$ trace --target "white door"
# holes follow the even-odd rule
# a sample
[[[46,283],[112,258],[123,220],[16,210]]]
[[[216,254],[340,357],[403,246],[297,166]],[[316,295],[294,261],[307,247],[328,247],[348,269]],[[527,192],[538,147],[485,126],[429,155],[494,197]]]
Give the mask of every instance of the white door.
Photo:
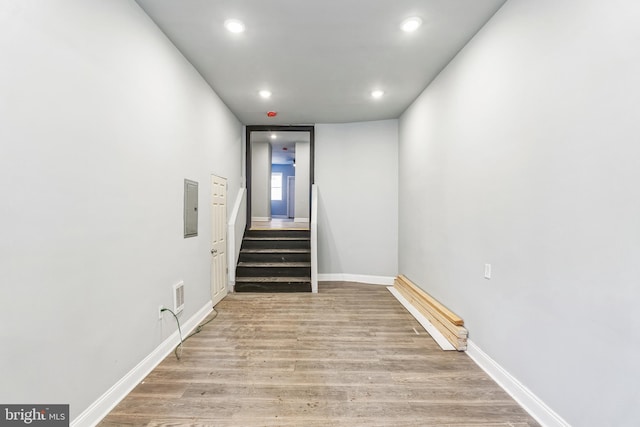
[[[289,176],[287,182],[287,215],[290,219],[295,217],[295,176]]]
[[[211,210],[212,232],[211,259],[211,292],[213,305],[217,304],[219,301],[227,295],[227,215],[226,204],[227,182],[225,178],[211,175]]]

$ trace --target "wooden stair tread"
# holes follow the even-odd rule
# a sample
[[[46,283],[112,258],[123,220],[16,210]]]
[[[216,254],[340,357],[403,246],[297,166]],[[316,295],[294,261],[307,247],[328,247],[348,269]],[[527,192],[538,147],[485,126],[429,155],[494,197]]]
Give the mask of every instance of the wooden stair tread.
[[[249,283],[253,282],[258,283],[266,283],[270,282],[281,283],[293,282],[302,283],[310,282],[312,278],[308,277],[236,277],[236,283]]]
[[[282,249],[272,248],[244,248],[246,249],[241,249],[240,253],[263,254],[272,254],[274,253],[279,254],[283,254],[294,253],[299,254],[310,253],[310,249],[296,248],[291,248],[287,249],[287,248]]]
[[[249,241],[309,241],[311,237],[244,237],[244,240]]]
[[[244,261],[237,264],[238,267],[310,267],[312,263],[308,262],[262,262],[248,261]]]
[[[285,227],[281,228],[265,227],[251,227],[250,226],[249,231],[270,231],[268,232],[277,231],[310,231],[309,227]]]

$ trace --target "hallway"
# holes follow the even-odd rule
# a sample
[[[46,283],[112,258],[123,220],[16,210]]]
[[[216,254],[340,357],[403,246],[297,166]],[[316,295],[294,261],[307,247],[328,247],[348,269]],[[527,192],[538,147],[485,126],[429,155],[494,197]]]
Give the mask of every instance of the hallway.
[[[402,274],[466,320],[472,357],[544,427],[636,426],[640,418],[639,369],[640,335],[634,333],[620,352],[620,329],[638,331],[637,303],[640,299],[640,201],[635,183],[639,182],[640,1],[433,0],[308,2],[303,3],[223,0],[68,0],[61,2],[6,0],[0,3],[2,65],[0,75],[2,234],[0,249],[3,350],[0,401],[26,404],[67,403],[73,427],[93,427],[162,361],[179,334],[175,319],[160,310],[174,307],[186,330],[202,319],[223,293],[238,284],[238,267],[251,278],[279,276],[254,274],[257,269],[311,268],[311,274],[282,276],[309,278],[313,295],[279,295],[283,308],[270,305],[269,295],[231,295],[220,305],[221,317],[188,343],[182,363],[168,360],[126,401],[114,412],[144,425],[159,419],[207,420],[212,416],[242,425],[243,411],[257,419],[306,413],[315,424],[344,421],[407,424],[444,417],[458,426],[485,413],[485,426],[529,422],[519,411],[514,417],[505,395],[467,387],[483,375],[462,355],[441,355],[427,348],[385,289],[364,288],[359,296],[347,282],[388,284]],[[270,247],[257,235],[240,261],[244,231],[260,234],[309,233],[309,248]],[[214,200],[211,175],[227,179],[226,221],[217,220],[225,210]],[[283,135],[314,129],[308,151],[294,145],[304,141]],[[275,165],[295,165],[295,170],[271,185]],[[296,221],[312,221],[310,231],[270,229],[306,226]],[[423,23],[408,33],[404,25],[412,17]],[[245,32],[235,33],[225,24],[243,22]],[[583,352],[568,351],[568,342],[586,345]],[[305,200],[307,184],[313,185],[315,202]],[[269,208],[271,201],[287,202],[287,210]],[[250,224],[278,216],[295,220]],[[253,150],[252,131],[265,133]],[[294,184],[305,164],[310,172]],[[484,402],[499,395],[498,406]],[[286,158],[274,164],[274,151]],[[257,150],[270,162],[256,161]]]

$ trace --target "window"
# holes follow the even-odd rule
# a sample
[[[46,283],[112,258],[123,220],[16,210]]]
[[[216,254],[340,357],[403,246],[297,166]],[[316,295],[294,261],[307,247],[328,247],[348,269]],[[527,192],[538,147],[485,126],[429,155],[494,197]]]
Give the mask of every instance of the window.
[[[279,201],[283,200],[283,191],[282,187],[283,179],[283,174],[280,172],[274,172],[271,176],[271,201]]]

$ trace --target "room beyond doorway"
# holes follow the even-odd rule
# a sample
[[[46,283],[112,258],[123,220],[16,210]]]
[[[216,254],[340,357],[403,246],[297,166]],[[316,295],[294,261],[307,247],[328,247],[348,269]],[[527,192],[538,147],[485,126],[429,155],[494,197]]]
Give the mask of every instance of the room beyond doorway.
[[[261,223],[262,227],[309,230],[311,207],[311,187],[314,182],[314,126],[246,126],[246,159],[247,215],[248,223]]]

